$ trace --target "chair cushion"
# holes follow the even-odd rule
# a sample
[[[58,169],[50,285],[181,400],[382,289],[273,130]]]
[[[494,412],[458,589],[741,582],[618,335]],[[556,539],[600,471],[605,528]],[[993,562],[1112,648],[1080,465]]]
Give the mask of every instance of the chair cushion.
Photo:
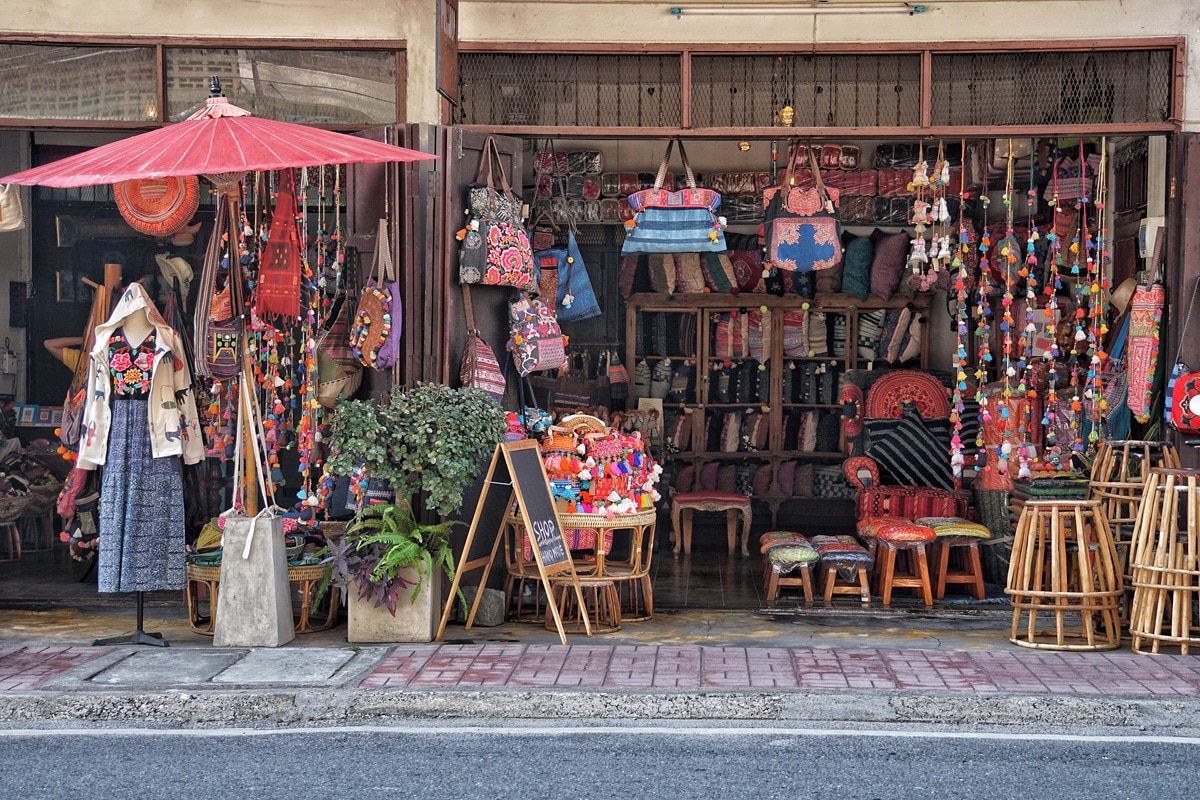
[[[979,523],[974,523],[959,517],[922,517],[913,521],[919,524],[932,528],[938,538],[947,537],[967,537],[983,539],[990,539],[991,531],[985,526]]]
[[[885,515],[883,516],[877,516],[867,517],[859,521],[856,526],[857,533],[861,537],[869,539],[878,537],[879,531],[885,527],[895,525],[910,524],[912,521],[904,517]]]
[[[700,491],[678,494],[674,495],[673,499],[677,504],[686,505],[691,503],[714,502],[734,502],[747,505],[751,502],[749,497],[737,493],[713,490],[709,491]]]
[[[809,545],[808,539],[801,534],[789,531],[771,531],[762,534],[759,538],[761,552],[765,553],[769,547],[779,543],[800,544]]]
[[[949,450],[925,427],[918,413],[906,413],[901,418],[898,425],[877,441],[873,441],[865,455],[875,460],[886,474],[897,484],[912,486],[927,486],[953,491],[954,485]]]
[[[932,528],[907,520],[881,524],[875,530],[875,536],[879,541],[895,543],[907,543],[930,542],[936,538],[936,534]]]
[[[870,568],[874,563],[874,559],[870,554],[853,536],[845,535],[819,535],[811,538],[811,545],[817,552],[822,563],[834,566],[857,566],[861,565]]]
[[[815,549],[807,545],[795,544],[781,544],[770,549],[766,554],[769,561],[774,565],[785,565],[789,568],[779,570],[783,572],[790,571],[790,565],[814,563],[818,560],[819,556]]]

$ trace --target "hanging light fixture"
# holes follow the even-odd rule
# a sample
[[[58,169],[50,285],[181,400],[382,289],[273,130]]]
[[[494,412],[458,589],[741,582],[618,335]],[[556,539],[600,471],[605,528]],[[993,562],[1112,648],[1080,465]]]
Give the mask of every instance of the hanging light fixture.
[[[734,15],[767,16],[782,14],[798,15],[853,14],[903,14],[911,16],[926,13],[930,7],[922,4],[900,3],[877,3],[846,5],[829,5],[823,2],[810,5],[795,5],[721,6],[711,5],[668,8],[668,13],[676,17],[702,15]]]

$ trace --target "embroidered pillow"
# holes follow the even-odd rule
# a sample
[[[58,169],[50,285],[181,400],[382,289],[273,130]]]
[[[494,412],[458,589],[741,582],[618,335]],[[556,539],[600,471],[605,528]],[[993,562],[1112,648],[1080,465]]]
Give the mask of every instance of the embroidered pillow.
[[[704,463],[701,467],[699,473],[699,490],[704,491],[715,491],[717,487],[718,479],[719,462],[712,461]]]
[[[890,234],[877,229],[870,237],[874,245],[869,275],[870,292],[885,300],[890,299],[899,286],[907,260],[908,250],[910,242],[908,233],[902,232]]]
[[[872,441],[865,454],[877,462],[883,472],[889,476],[893,483],[901,485],[933,487],[953,491],[954,487],[948,447],[926,428],[919,414],[907,413],[901,417],[897,426],[877,440]]]

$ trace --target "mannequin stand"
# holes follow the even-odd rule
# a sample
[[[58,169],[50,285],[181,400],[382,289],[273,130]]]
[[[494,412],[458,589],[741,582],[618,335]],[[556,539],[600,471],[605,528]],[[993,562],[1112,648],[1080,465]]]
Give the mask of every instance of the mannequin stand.
[[[144,613],[144,593],[139,591],[136,595],[136,629],[130,635],[95,640],[92,646],[103,646],[123,644],[140,644],[167,648],[170,644],[162,639],[162,633],[148,632],[143,631]]]

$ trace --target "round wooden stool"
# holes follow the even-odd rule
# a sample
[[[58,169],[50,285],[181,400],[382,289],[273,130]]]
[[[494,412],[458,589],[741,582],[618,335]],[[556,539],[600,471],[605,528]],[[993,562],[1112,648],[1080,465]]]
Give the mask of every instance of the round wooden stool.
[[[1026,502],[1017,524],[1006,590],[1014,607],[1010,641],[1024,647],[1057,650],[1102,650],[1116,648],[1120,642],[1118,607],[1122,590],[1114,541],[1101,502],[1097,500],[1043,500]],[[1053,629],[1038,629],[1038,614],[1053,619]],[[1023,633],[1022,620],[1027,617]]]
[[[618,632],[622,626],[620,598],[614,580],[580,577],[579,582],[585,606],[583,610],[579,608],[573,585],[569,579],[559,580],[551,578],[554,601],[559,608],[564,631],[568,633],[586,633],[582,613],[588,614],[592,634]],[[552,613],[544,613],[546,630],[556,630]]]
[[[1151,469],[1146,481],[1145,496],[1134,532],[1131,556],[1133,596],[1129,625],[1133,651],[1140,653],[1160,654],[1165,646],[1187,656],[1192,645],[1200,645],[1200,629],[1193,607],[1200,593],[1200,472],[1176,469]]]

